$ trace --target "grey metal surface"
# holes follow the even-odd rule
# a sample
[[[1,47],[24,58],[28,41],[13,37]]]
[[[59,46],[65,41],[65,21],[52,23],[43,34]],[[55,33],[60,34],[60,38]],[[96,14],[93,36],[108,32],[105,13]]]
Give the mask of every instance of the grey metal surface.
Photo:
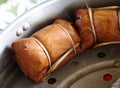
[[[116,67],[115,67],[110,63],[114,61],[114,60],[118,60],[120,56],[119,51],[120,53],[120,46],[118,45],[112,45],[108,46],[105,46],[94,50],[90,49],[85,51],[85,52],[80,54],[80,55],[75,56],[70,62],[59,69],[57,70],[43,82],[39,83],[36,83],[31,80],[23,75],[21,71],[19,70],[18,70],[14,72],[9,73],[7,77],[8,77],[5,81],[4,87],[2,88],[110,88],[113,83],[120,77],[120,68]],[[109,81],[107,81],[103,80],[103,76],[106,74],[110,74],[112,75],[112,79]],[[56,82],[52,84],[49,84],[48,81],[51,78],[55,78],[56,80]],[[105,55],[104,57],[97,57],[100,55],[97,55],[102,53],[106,54]],[[15,70],[17,69],[16,67]],[[72,84],[71,81],[73,82]],[[72,80],[70,79],[72,78]]]
[[[1,72],[0,79],[0,88],[62,88],[67,85],[72,88],[79,88],[79,86],[81,86],[80,88],[106,88],[108,87],[109,88],[112,84],[119,76],[119,68],[115,68],[111,66],[112,67],[104,68],[100,69],[92,72],[91,70],[90,73],[90,78],[89,75],[89,70],[88,73],[80,77],[81,79],[78,78],[76,79],[69,85],[69,82],[66,80],[71,81],[69,77],[74,77],[73,73],[75,73],[75,74],[84,68],[85,70],[87,66],[94,66],[94,64],[106,61],[118,59],[120,58],[120,46],[118,45],[114,45],[106,46],[93,50],[87,50],[83,53],[74,57],[69,63],[65,65],[61,68],[53,73],[48,79],[51,78],[51,77],[56,79],[56,82],[53,84],[49,84],[46,79],[44,82],[40,83],[36,83],[29,79],[25,77],[19,69],[19,67],[11,60],[13,57],[13,52],[11,48],[11,44],[12,42],[21,38],[29,36],[40,28],[44,27],[46,25],[50,24],[55,18],[60,17],[67,19],[70,19],[65,15],[68,14],[71,16],[73,15],[75,9],[85,7],[85,3],[84,0],[48,0],[48,1],[41,4],[32,9],[25,14],[21,16],[16,20],[9,26],[6,29],[0,36],[0,74]],[[91,82],[87,84],[96,74],[97,71],[100,73],[96,78],[98,78],[98,80],[100,80],[101,75],[107,72],[110,74],[116,74],[112,76],[116,76],[109,82],[107,82],[107,83],[98,81],[95,85],[97,85],[101,87],[97,87],[93,85],[91,85],[93,87],[88,87],[90,86]],[[120,5],[120,1],[118,0],[89,0],[87,1],[89,5],[89,6],[94,7],[106,6],[113,5]],[[27,26],[29,25],[28,29],[24,31],[23,32],[20,36],[17,36],[16,33],[21,30],[23,30],[24,27],[27,22]],[[97,55],[99,52],[103,52],[107,55],[106,56],[102,58],[98,58]],[[84,80],[89,80],[87,81],[83,81],[81,82],[82,78]],[[82,83],[86,85],[78,85],[78,84]],[[68,84],[64,84],[64,83],[68,83]],[[94,81],[96,80],[95,78]],[[81,81],[76,81],[79,80]]]

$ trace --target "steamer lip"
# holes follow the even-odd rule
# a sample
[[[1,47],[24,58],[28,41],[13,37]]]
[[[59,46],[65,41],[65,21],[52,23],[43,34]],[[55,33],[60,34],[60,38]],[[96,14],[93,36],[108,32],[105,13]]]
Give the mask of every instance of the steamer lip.
[[[22,14],[18,17],[5,28],[1,34],[0,32],[0,38],[4,36],[3,35],[7,33],[9,29],[10,31],[11,27],[12,27],[16,24],[20,22],[22,20],[28,18],[26,19],[30,19],[26,16],[28,16],[32,13],[36,11],[35,10],[39,9],[40,10],[53,3],[55,3],[60,0],[45,0],[42,2],[30,9],[26,12]],[[35,12],[34,15],[36,14]]]
[[[37,24],[41,22],[42,25],[43,21],[47,20],[43,18],[42,19],[38,18],[40,19],[36,18],[42,15],[38,13],[40,12],[38,11],[40,11],[47,7],[47,6],[51,6],[49,5],[54,4],[58,2],[59,1],[61,0],[45,0],[41,3],[40,3],[31,9],[29,10],[25,13],[20,16],[8,25],[2,32],[0,30],[0,43],[1,41],[0,46],[0,68],[1,66],[0,71],[0,75],[2,72],[8,64],[8,63],[12,62],[11,59],[12,59],[11,55],[12,54],[7,52],[10,51],[12,52],[11,47],[11,43],[17,40],[22,38],[27,37],[28,37],[31,33],[36,32],[34,31],[38,29],[33,30],[35,29],[33,29],[36,25]],[[19,29],[20,27],[21,29],[26,22],[29,23],[30,27],[29,27],[30,29],[26,31],[24,31],[24,33],[19,36],[16,36],[16,33]],[[46,17],[48,19],[49,16],[45,15],[47,16],[43,16]],[[44,14],[43,12],[40,13]],[[12,31],[13,30],[15,31]]]
[[[10,28],[9,27],[13,28],[13,27],[12,23],[10,26],[8,26],[4,32],[3,33],[5,32],[5,31],[8,33],[8,31],[6,31],[8,29],[10,30]],[[58,0],[48,0],[51,1],[56,2]],[[18,23],[20,22],[15,21],[15,22],[12,22],[14,23],[17,22]],[[8,47],[10,46],[6,44],[7,48]],[[0,59],[1,57],[1,51],[0,53]],[[109,0],[107,0],[105,1],[105,0],[104,0],[105,2],[106,4],[106,1],[107,1]],[[2,38],[1,34],[0,37],[1,35],[0,40]],[[91,2],[95,2],[93,1],[95,0],[91,1]],[[114,2],[112,0],[110,1]],[[102,2],[101,0],[100,2]],[[14,40],[13,38],[12,40]],[[60,1],[61,0],[59,0],[59,1]],[[99,1],[98,0],[98,2],[99,2]],[[109,5],[109,2],[108,3]],[[116,2],[116,4],[117,4],[117,3]],[[17,18],[17,20],[18,20],[18,19]],[[3,37],[3,38],[4,38],[5,37]],[[20,36],[20,38],[21,38],[21,37]],[[3,45],[3,47],[4,47],[4,46]],[[6,59],[5,58],[5,60],[6,60]],[[2,35],[3,35],[3,34],[2,34]]]

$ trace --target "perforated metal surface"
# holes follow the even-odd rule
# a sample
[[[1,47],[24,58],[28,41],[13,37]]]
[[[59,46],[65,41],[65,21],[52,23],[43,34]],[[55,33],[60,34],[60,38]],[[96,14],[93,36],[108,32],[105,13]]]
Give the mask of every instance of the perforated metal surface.
[[[82,54],[76,56],[70,61],[65,65],[59,69],[57,70],[43,82],[39,83],[36,83],[31,80],[23,75],[21,71],[16,67],[13,72],[9,72],[8,77],[5,81],[4,88],[70,88],[68,87],[73,88],[110,88],[113,83],[120,77],[120,68],[116,67],[112,64],[115,60],[118,60],[120,56],[119,51],[120,53],[120,46],[118,45],[108,45],[110,46],[106,46],[98,48],[94,50],[91,49],[87,50],[84,53],[80,53]],[[103,78],[103,76],[106,74],[110,74],[112,77],[113,78],[109,81],[105,81]],[[102,57],[99,57],[99,54],[104,54],[102,53],[106,54]],[[52,78],[56,79],[56,81],[54,80],[49,80]],[[16,66],[15,64],[14,66]]]

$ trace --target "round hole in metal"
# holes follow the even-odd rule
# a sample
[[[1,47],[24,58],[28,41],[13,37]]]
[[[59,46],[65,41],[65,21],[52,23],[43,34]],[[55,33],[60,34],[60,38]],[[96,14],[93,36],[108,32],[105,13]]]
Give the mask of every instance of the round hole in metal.
[[[103,58],[107,55],[103,52],[98,52],[97,54],[98,58]]]
[[[78,65],[79,63],[77,61],[73,61],[69,64],[74,67]]]
[[[105,74],[103,77],[104,81],[108,81],[112,80],[112,75],[110,74]]]
[[[56,83],[56,79],[54,78],[49,78],[48,81],[49,84],[53,84]]]

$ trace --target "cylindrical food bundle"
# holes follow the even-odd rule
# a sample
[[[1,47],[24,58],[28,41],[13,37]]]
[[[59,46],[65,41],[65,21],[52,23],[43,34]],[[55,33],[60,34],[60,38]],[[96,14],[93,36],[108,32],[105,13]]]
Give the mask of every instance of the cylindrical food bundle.
[[[31,37],[22,39],[14,42],[13,44],[12,42],[12,46],[15,53],[16,57],[15,61],[17,62],[24,73],[25,75],[34,80],[37,82],[39,82],[43,80],[49,73],[50,72],[54,70],[64,64],[72,58],[75,54],[80,52],[80,49],[79,44],[81,40],[78,34],[73,26],[73,24],[67,21],[60,19],[56,19],[54,23],[41,29],[32,35]],[[58,67],[53,67],[56,66]],[[50,69],[53,68],[52,70]]]
[[[76,10],[75,17],[76,15],[76,22],[75,22],[77,26],[79,32],[81,36],[81,45],[83,49],[84,49],[91,46],[95,44],[95,43],[99,45],[98,46],[106,44],[119,43],[120,43],[120,12],[119,7],[115,6],[111,7],[95,8],[80,9]]]

